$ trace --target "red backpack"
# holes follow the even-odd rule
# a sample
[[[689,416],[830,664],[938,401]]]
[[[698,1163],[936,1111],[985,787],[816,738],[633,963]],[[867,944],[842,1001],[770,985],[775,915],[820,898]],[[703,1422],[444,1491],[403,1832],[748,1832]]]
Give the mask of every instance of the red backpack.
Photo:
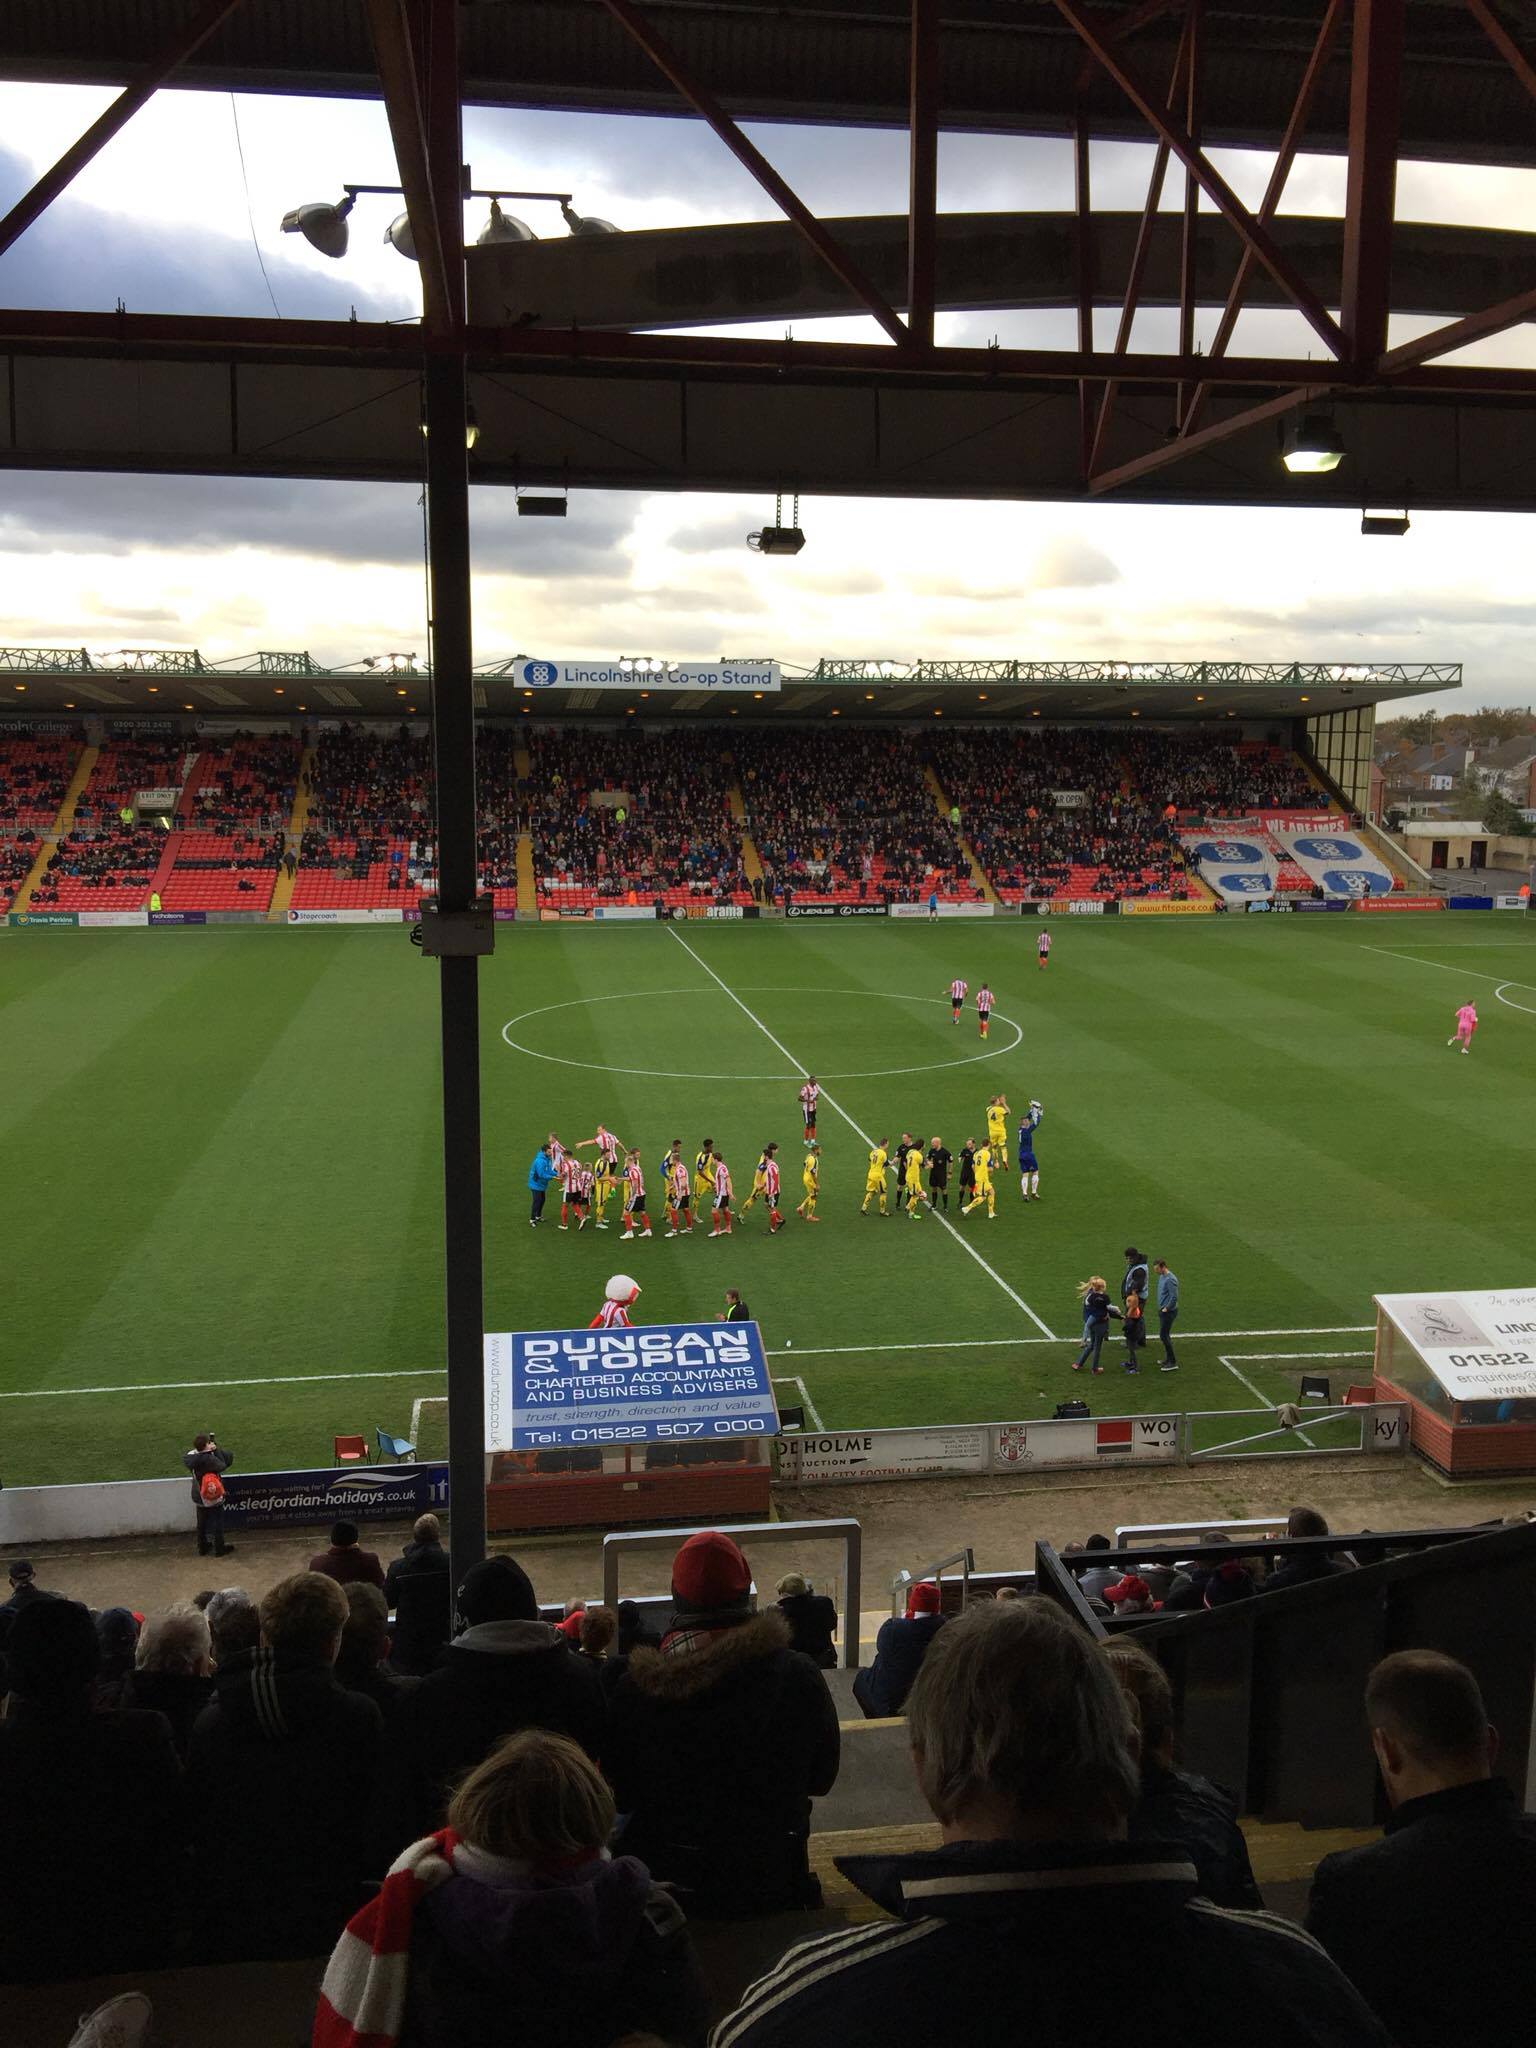
[[[200,1502],[205,1507],[214,1507],[222,1505],[226,1496],[226,1490],[222,1480],[216,1472],[211,1471],[204,1474],[200,1480],[198,1489]]]

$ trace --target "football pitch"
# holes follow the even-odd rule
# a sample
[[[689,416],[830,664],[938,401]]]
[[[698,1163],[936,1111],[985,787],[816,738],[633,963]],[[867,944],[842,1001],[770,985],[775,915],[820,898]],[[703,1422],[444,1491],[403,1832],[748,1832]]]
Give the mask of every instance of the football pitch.
[[[1536,938],[1515,915],[1054,919],[1050,969],[1036,968],[1034,920],[502,927],[481,980],[488,1328],[586,1324],[615,1270],[641,1282],[641,1320],[712,1318],[734,1285],[762,1326],[782,1396],[825,1428],[1034,1418],[1082,1392],[1098,1414],[1253,1408],[1293,1396],[1301,1370],[1368,1378],[1373,1291],[1514,1284],[1529,1280],[1533,1113],[1536,1109]],[[0,1107],[10,1201],[0,1364],[0,1477],[6,1485],[142,1477],[174,1471],[193,1430],[213,1427],[246,1471],[327,1465],[333,1433],[421,1427],[424,1451],[441,1450],[442,1276],[436,974],[397,928],[12,933],[0,947],[0,1030],[7,1086]],[[1041,1201],[1022,1205],[1013,1164],[997,1178],[997,1215],[860,1215],[868,1146],[880,1138],[985,1138],[985,1104],[1003,1091],[1015,1113],[1038,1096]],[[607,1232],[529,1228],[526,1172],[542,1133],[586,1139],[600,1121],[643,1150],[655,1238],[621,1245],[617,1202]],[[1159,1374],[1155,1328],[1138,1379],[1123,1375],[1117,1325],[1098,1381],[1068,1370],[1079,1332],[1077,1283],[1098,1272],[1117,1290],[1127,1243],[1168,1259],[1182,1282],[1178,1374]],[[665,1237],[655,1162],[676,1136],[690,1160],[707,1134],[729,1159],[740,1205],[762,1144],[779,1140],[789,1227],[772,1239],[761,1204],[723,1241]],[[796,1219],[802,1149],[797,1091],[806,1068],[823,1082],[821,1223]],[[997,992],[990,1041],[979,1041],[973,1007],[953,1026],[946,991],[955,974]],[[1470,995],[1483,1017],[1471,1058],[1446,1049],[1455,1008]]]

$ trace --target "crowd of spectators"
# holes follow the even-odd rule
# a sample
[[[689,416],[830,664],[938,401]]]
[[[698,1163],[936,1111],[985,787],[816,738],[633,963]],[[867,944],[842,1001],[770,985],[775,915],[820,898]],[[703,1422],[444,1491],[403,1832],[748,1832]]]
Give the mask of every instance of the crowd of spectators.
[[[46,831],[55,820],[82,750],[78,738],[69,735],[8,735],[0,749],[0,831]]]
[[[147,1616],[55,1596],[18,1560],[0,1614],[0,1802],[12,1852],[0,1866],[0,1982],[39,1982],[211,1962],[330,1957],[315,2006],[314,2048],[493,2048],[506,2040],[552,2048],[704,2048],[711,1998],[689,1923],[763,1919],[819,1904],[808,1851],[813,1801],[838,1779],[838,1713],[822,1673],[838,1617],[800,1573],[779,1580],[777,1604],[755,1607],[747,1557],[719,1530],[689,1535],[674,1554],[666,1631],[649,1637],[636,1607],[542,1609],[527,1571],[506,1554],[475,1564],[452,1596],[437,1518],[424,1515],[388,1569],[350,1525],[258,1600],[233,1586]],[[1110,2039],[1130,2010],[1149,2041],[1227,2048],[1237,2011],[1246,2048],[1445,2048],[1475,2003],[1479,2048],[1514,2048],[1528,2037],[1536,1954],[1517,1934],[1536,1899],[1536,1825],[1494,1773],[1497,1743],[1472,1672],[1431,1650],[1397,1651],[1370,1672],[1364,1714],[1391,1816],[1381,1842],[1324,1857],[1314,1877],[1306,1932],[1265,1913],[1231,1797],[1176,1761],[1175,1695],[1161,1664],[1126,1636],[1097,1644],[1051,1601],[1008,1587],[946,1619],[935,1583],[923,1581],[877,1641],[881,1712],[904,1714],[917,1787],[942,1832],[938,1847],[840,1857],[838,1868],[885,1916],[793,1947],[708,2034],[713,2048],[797,2048],[806,2041],[863,2040],[925,2048],[937,2034],[992,2048],[1017,2039],[1016,2004],[996,1990],[999,1957],[1027,1983],[1033,2031],[1054,2042]],[[392,1599],[425,1581],[442,1610],[442,1647],[403,1670]],[[1084,1968],[1083,1927],[1107,1929]]]
[[[749,829],[764,870],[764,894],[852,894],[911,902],[935,892],[947,899],[977,895],[969,864],[952,823],[939,813],[935,789],[925,780],[922,754],[910,734],[849,728],[788,733],[749,729],[733,735],[735,762]]]
[[[546,727],[519,734],[528,747],[530,769],[517,810],[516,827],[531,836],[535,875],[542,890],[576,887],[606,897],[651,899],[676,893],[713,900],[748,900],[740,834],[728,800],[735,773],[729,754],[712,734],[678,729],[616,733],[587,729]],[[504,840],[497,854],[505,862]]]
[[[1170,804],[1179,812],[1199,819],[1232,817],[1250,809],[1317,811],[1326,802],[1293,755],[1282,747],[1258,741],[1225,741],[1219,738],[1148,731],[1140,733],[1126,751],[1140,792],[1159,810]]]

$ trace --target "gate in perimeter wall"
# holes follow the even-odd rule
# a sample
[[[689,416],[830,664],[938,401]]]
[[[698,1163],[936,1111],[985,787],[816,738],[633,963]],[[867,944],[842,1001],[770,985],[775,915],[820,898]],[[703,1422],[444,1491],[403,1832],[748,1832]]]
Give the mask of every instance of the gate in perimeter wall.
[[[1193,1465],[1228,1459],[1406,1454],[1410,1444],[1409,1411],[1406,1403],[1380,1403],[1298,1410],[1294,1424],[1271,1408],[926,1427],[793,1433],[776,1438],[776,1482],[787,1485],[835,1485],[1062,1468],[1092,1469],[1126,1461],[1138,1465]]]

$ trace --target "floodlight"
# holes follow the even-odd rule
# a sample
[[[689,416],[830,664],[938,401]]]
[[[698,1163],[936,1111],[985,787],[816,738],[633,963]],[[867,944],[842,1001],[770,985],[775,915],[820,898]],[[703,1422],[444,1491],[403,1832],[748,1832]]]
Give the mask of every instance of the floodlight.
[[[1318,474],[1331,472],[1338,467],[1345,454],[1343,439],[1326,415],[1312,414],[1292,423],[1285,431],[1282,449],[1282,461],[1291,474]]]
[[[1362,510],[1361,533],[1368,536],[1401,537],[1408,532],[1410,524],[1409,516],[1406,509],[1399,514],[1372,513]]]
[[[338,260],[347,253],[349,235],[347,220],[355,202],[355,196],[348,191],[341,201],[334,203],[316,202],[303,204],[285,214],[280,223],[282,232],[299,232],[319,253]]]
[[[760,554],[775,556],[796,556],[805,546],[805,533],[797,526],[784,527],[775,525],[766,527],[747,536],[747,545]]]
[[[388,244],[394,247],[403,257],[413,262],[417,260],[417,252],[408,212],[402,212],[393,219],[386,230],[383,239]]]
[[[477,237],[477,245],[484,246],[528,243],[537,239],[535,232],[522,221],[503,212],[497,200],[492,198],[487,221]]]
[[[588,238],[615,234],[620,232],[614,223],[599,217],[578,215],[568,200],[561,200],[561,212],[573,237]]]

